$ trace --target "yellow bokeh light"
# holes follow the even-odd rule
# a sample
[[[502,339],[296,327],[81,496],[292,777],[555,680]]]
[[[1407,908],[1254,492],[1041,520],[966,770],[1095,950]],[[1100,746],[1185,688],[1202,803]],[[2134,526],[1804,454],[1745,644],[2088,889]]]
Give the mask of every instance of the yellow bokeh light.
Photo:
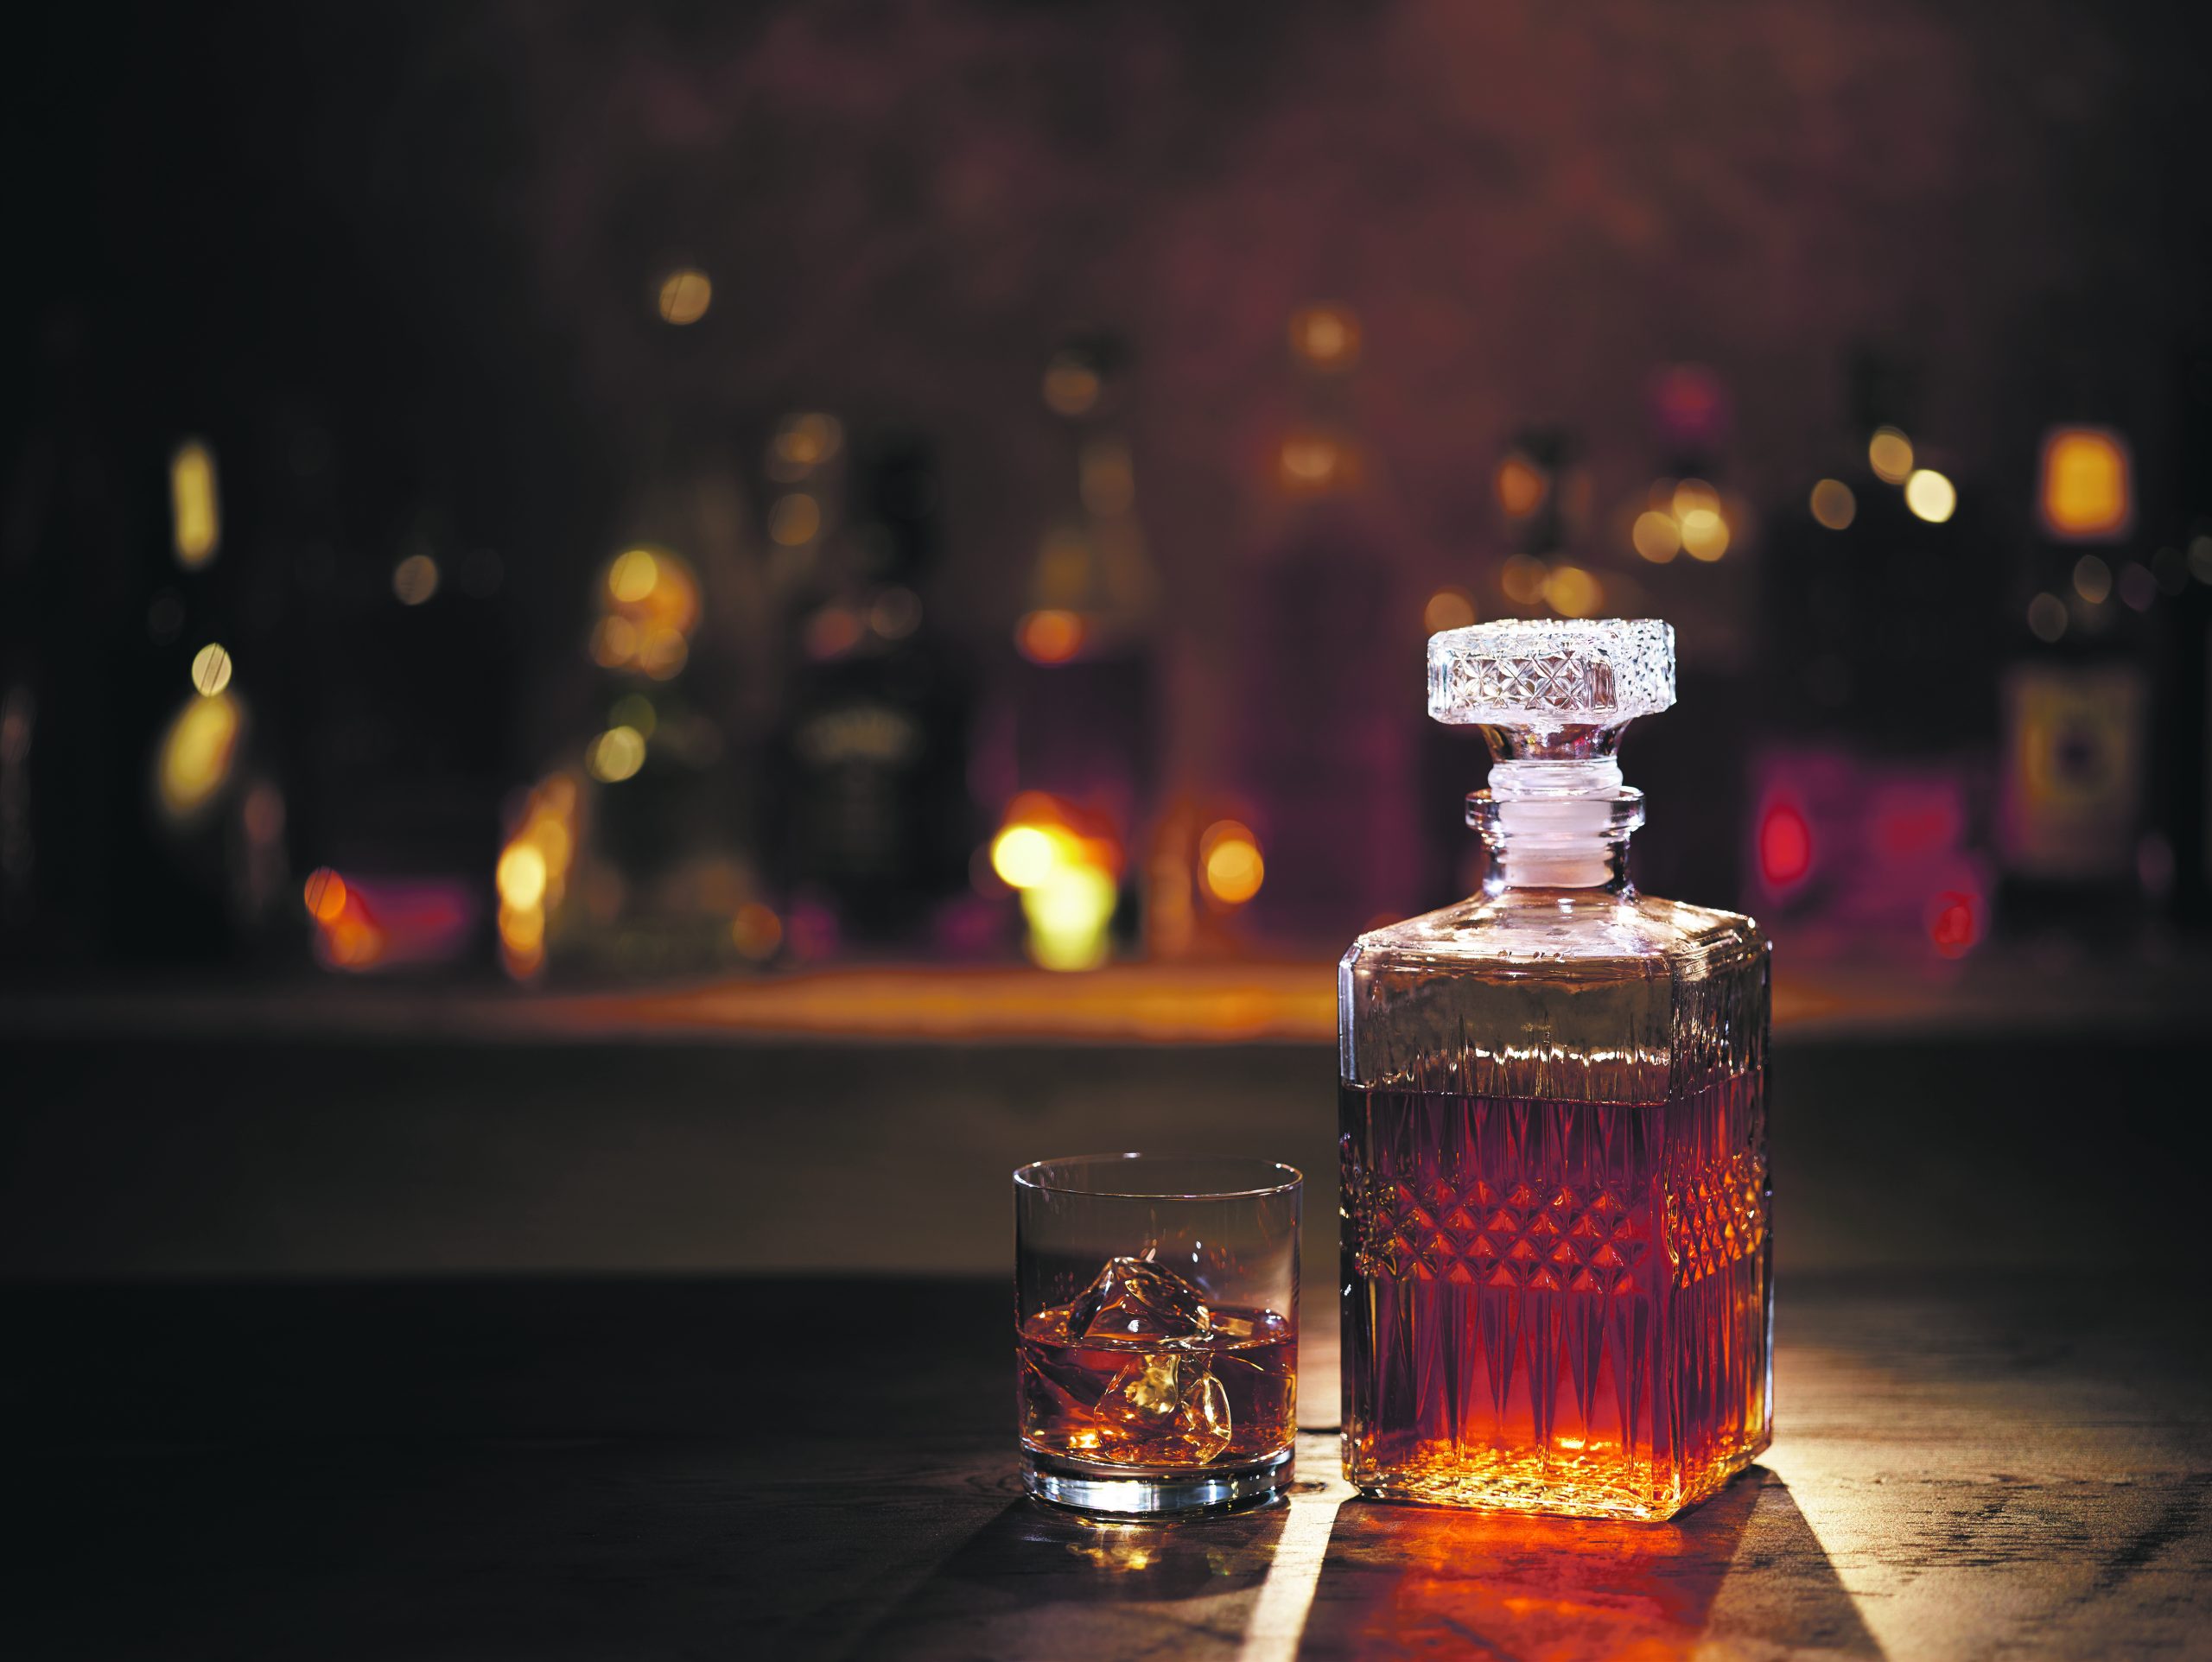
[[[174,546],[178,562],[188,570],[200,568],[212,560],[219,549],[219,504],[213,453],[204,442],[194,439],[181,445],[171,457],[170,470]]]
[[[1908,436],[1894,427],[1885,426],[1877,429],[1869,441],[1868,452],[1869,465],[1878,479],[1891,485],[1901,485],[1910,477],[1914,466],[1914,448]]]
[[[202,697],[212,698],[222,694],[231,684],[233,670],[232,660],[228,650],[218,643],[202,646],[195,655],[191,666],[191,679],[194,690]]]
[[[1477,622],[1477,612],[1472,598],[1466,590],[1454,586],[1438,589],[1430,598],[1424,609],[1424,629],[1430,634],[1471,626]]]
[[[1605,602],[1602,585],[1593,574],[1578,566],[1564,565],[1554,568],[1543,582],[1543,598],[1560,615],[1573,618],[1588,617],[1599,611]]]
[[[659,286],[658,301],[659,314],[664,321],[681,327],[695,323],[707,314],[712,301],[712,283],[707,274],[696,268],[686,266],[671,271]]]
[[[1682,480],[1675,487],[1669,504],[1678,519],[1687,518],[1691,514],[1702,511],[1718,514],[1720,509],[1720,500],[1718,492],[1706,481],[1694,478]]]
[[[1699,507],[1680,516],[1680,529],[1683,549],[1698,561],[1710,562],[1720,559],[1730,545],[1730,531],[1725,520],[1716,509]]]
[[[1916,517],[1929,523],[1939,523],[1950,520],[1957,505],[1956,490],[1950,480],[1942,474],[1931,469],[1916,469],[1909,475],[1904,490],[1907,508]]]
[[[2045,530],[2055,537],[2073,540],[2101,540],[2124,536],[2133,523],[2132,466],[2126,441],[2110,429],[2093,428],[2054,428],[2043,441],[2040,513]]]
[[[1529,555],[1514,555],[1503,562],[1500,574],[1501,587],[1510,599],[1519,605],[1534,605],[1542,598],[1548,572],[1544,561]]]
[[[2086,602],[2093,606],[2102,604],[2110,595],[2113,581],[2110,568],[2103,559],[2094,555],[2085,555],[2076,561],[2072,575],[2073,586],[2077,594]]]
[[[1060,828],[1014,824],[1001,831],[991,844],[990,856],[993,870],[1010,887],[1025,891],[1049,881],[1055,873],[1080,859],[1080,848],[1075,838]]]
[[[688,661],[689,645],[683,633],[673,628],[657,626],[646,630],[641,638],[637,659],[638,666],[653,680],[668,681],[680,673]]]
[[[1200,840],[1200,879],[1208,895],[1221,904],[1232,907],[1246,904],[1258,892],[1264,878],[1264,864],[1258,845],[1249,828],[1236,821],[1222,821],[1210,827]]]
[[[1510,453],[1500,462],[1494,479],[1495,493],[1503,510],[1511,517],[1519,518],[1533,514],[1542,504],[1550,486],[1547,475],[1527,457],[1517,451]]]
[[[1673,560],[1681,546],[1681,529],[1671,512],[1652,508],[1638,515],[1631,527],[1631,542],[1637,554],[1648,561],[1664,564]]]
[[[660,566],[652,550],[636,547],[620,555],[608,568],[606,586],[614,599],[625,605],[638,605],[650,597],[660,580]]]
[[[157,797],[166,814],[173,820],[188,819],[210,803],[228,780],[241,724],[241,712],[229,695],[219,692],[212,696],[192,696],[169,725],[157,750],[156,784]]]
[[[1042,967],[1057,971],[1077,971],[1096,967],[1108,955],[1108,928],[1117,902],[1114,879],[1094,866],[1077,865],[1058,870],[1045,883],[1023,890],[1020,904],[1030,927],[1030,948],[1035,960]]]
[[[1814,486],[1809,497],[1809,507],[1815,522],[1834,531],[1847,529],[1856,517],[1856,498],[1847,484],[1833,479],[1822,479]]]
[[[423,604],[435,595],[439,586],[440,574],[435,560],[427,554],[416,553],[402,559],[395,567],[392,578],[393,593],[402,604],[411,607]]]
[[[629,726],[615,726],[601,734],[590,745],[587,764],[594,777],[607,783],[619,783],[631,778],[640,770],[646,758],[646,744],[643,736]]]
[[[1089,414],[1096,405],[1103,390],[1101,379],[1095,368],[1074,353],[1064,353],[1055,356],[1047,365],[1041,385],[1044,400],[1049,408],[1064,417],[1075,418]]]
[[[1292,491],[1309,491],[1325,487],[1335,481],[1346,467],[1345,454],[1339,441],[1329,434],[1308,431],[1292,434],[1282,441],[1278,454],[1278,479]]]
[[[768,522],[769,535],[773,541],[784,547],[801,547],[813,541],[821,530],[822,519],[821,505],[814,496],[796,492],[779,498],[771,508]]]
[[[2069,618],[2066,606],[2058,597],[2048,593],[2039,593],[2032,598],[2027,609],[2026,619],[2029,629],[2038,639],[2047,643],[2055,643],[2063,636],[2069,625]]]
[[[549,872],[544,853],[532,843],[519,841],[511,844],[500,855],[495,872],[496,885],[503,905],[516,910],[537,908],[546,894]]]
[[[1356,362],[1361,341],[1360,326],[1355,315],[1340,307],[1323,305],[1306,308],[1293,314],[1288,332],[1292,350],[1303,361],[1316,367],[1333,370],[1348,369]]]
[[[546,917],[543,908],[534,905],[527,907],[503,908],[499,914],[498,925],[501,943],[511,954],[524,961],[527,967],[533,969],[543,949],[546,929]]]

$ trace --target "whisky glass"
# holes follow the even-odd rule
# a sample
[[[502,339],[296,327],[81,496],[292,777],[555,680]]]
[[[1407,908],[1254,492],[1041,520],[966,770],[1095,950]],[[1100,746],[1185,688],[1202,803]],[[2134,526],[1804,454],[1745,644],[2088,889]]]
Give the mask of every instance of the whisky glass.
[[[1294,1432],[1301,1174],[1289,1166],[1255,1159],[1158,1157],[1124,1152],[1046,1160],[1015,1170],[1017,1399],[1027,1490],[1041,1500],[1091,1513],[1155,1516],[1252,1502],[1276,1494],[1290,1480]]]

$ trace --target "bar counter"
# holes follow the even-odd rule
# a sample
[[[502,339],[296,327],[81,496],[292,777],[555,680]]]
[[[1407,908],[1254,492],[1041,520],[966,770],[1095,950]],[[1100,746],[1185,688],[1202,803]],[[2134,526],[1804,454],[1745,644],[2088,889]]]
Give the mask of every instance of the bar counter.
[[[1297,1492],[1286,1506],[1160,1526],[1096,1524],[1019,1496],[1014,1474],[1007,1293],[1003,1283],[953,1279],[538,1278],[12,1289],[9,1489],[23,1521],[0,1640],[10,1657],[892,1658],[2042,1657],[2200,1654],[2212,1542],[2205,1333],[2196,1304],[2146,1283],[2092,1276],[1902,1278],[1866,1274],[1801,1278],[1781,1288],[1777,1440],[1759,1466],[1674,1525],[1582,1523],[1459,1513],[1348,1500],[1326,1433],[1300,1437]],[[1327,1356],[1306,1359],[1304,1418],[1328,1419],[1335,1384]]]
[[[0,1002],[0,1395],[19,1537],[0,1632],[7,1658],[1311,1657],[2106,1657],[2212,1654],[2212,1327],[2202,1285],[2202,968],[2050,977],[1993,964],[1948,984],[1808,976],[1777,988],[1772,1128],[1778,1274],[1777,1442],[1755,1470],[1675,1525],[1499,1519],[1350,1500],[1336,1467],[1334,1070],[1325,967],[1119,972],[1096,978],[868,971],[656,993],[519,996],[377,987],[245,996],[27,994]],[[1308,1172],[1299,1488],[1286,1506],[1171,1526],[1096,1525],[1020,1498],[1014,1486],[1008,1171],[1024,1159],[1110,1146],[1285,1158]]]

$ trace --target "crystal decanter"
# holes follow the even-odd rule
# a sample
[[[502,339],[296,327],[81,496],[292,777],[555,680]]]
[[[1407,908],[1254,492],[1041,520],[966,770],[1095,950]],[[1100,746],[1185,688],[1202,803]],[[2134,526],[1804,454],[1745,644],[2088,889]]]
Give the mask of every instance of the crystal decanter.
[[[1625,843],[1643,820],[1641,792],[1624,786],[1616,752],[1625,724],[1675,702],[1673,631],[1662,622],[1500,622],[1439,633],[1428,644],[1429,713],[1439,721],[1481,726],[1495,757],[1488,789],[1469,796],[1468,815],[1493,855],[1483,891],[1461,904],[1360,936],[1339,964],[1344,1467],[1349,1481],[1375,1497],[1567,1515],[1663,1519],[1715,1493],[1770,1443],[1771,1290],[1765,1101],[1770,948],[1750,918],[1639,895],[1626,875]]]

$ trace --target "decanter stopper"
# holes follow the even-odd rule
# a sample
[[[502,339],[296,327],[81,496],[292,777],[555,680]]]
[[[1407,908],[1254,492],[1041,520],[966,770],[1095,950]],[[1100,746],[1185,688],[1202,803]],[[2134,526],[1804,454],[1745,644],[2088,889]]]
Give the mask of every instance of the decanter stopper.
[[[1489,834],[1519,828],[1523,839],[1556,842],[1603,834],[1623,836],[1642,821],[1642,794],[1621,785],[1620,732],[1638,716],[1653,716],[1675,703],[1675,630],[1656,618],[1592,618],[1548,624],[1510,618],[1429,636],[1429,714],[1439,720],[1482,729],[1494,759],[1489,790],[1469,798],[1469,817]],[[1618,804],[1612,814],[1565,810],[1567,800]],[[1541,815],[1535,802],[1561,803],[1561,810]]]
[[[1675,702],[1674,631],[1664,621],[1606,619],[1560,622],[1505,620],[1440,632],[1431,637],[1427,647],[1429,714],[1441,722],[1548,732],[1575,725],[1619,727],[1636,716],[1662,712]]]

